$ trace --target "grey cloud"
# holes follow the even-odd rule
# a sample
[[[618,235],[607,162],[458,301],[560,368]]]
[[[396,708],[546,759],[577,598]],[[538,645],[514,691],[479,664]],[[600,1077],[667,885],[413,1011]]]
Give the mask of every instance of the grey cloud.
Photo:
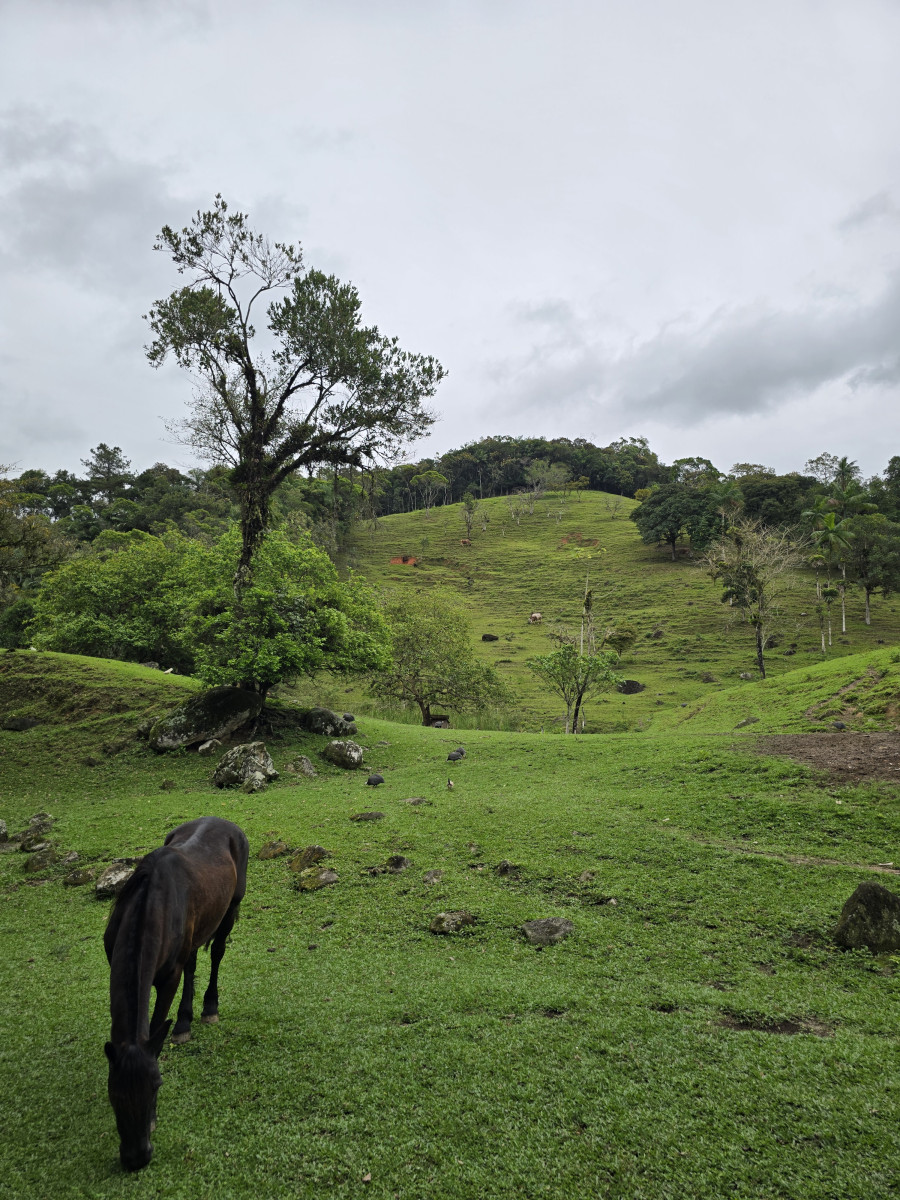
[[[883,191],[868,198],[850,212],[837,225],[838,232],[849,233],[886,218],[900,218],[900,211],[889,192]]]
[[[494,364],[489,371],[511,411],[575,410],[646,416],[668,425],[687,425],[722,416],[750,416],[771,410],[781,403],[809,394],[825,384],[843,380],[854,387],[900,383],[897,337],[900,326],[900,273],[891,278],[875,302],[813,307],[805,311],[788,312],[764,308],[720,311],[699,328],[687,328],[682,321],[617,355],[595,342],[576,350],[574,336],[563,347],[557,335],[535,346],[526,360]]]

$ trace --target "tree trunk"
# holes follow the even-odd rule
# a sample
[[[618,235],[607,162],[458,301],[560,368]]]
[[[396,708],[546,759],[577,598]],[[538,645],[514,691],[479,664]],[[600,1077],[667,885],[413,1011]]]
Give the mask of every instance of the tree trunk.
[[[846,591],[845,584],[840,585],[841,608],[842,618],[842,634],[846,634],[846,618],[845,595]]]
[[[673,562],[676,561],[676,544],[674,540],[670,542],[671,558]]]
[[[763,653],[764,643],[762,623],[756,624],[756,654],[759,671],[762,678],[765,678],[765,667]]]
[[[431,719],[430,704],[418,699],[417,698],[417,703],[420,708],[423,726],[430,726]]]
[[[865,623],[867,626],[871,626],[870,603],[871,592],[869,588],[865,588]]]
[[[269,506],[271,491],[264,479],[255,476],[237,483],[240,507],[241,552],[233,583],[235,597],[239,602],[243,592],[252,582],[253,561],[268,528],[270,515]]]

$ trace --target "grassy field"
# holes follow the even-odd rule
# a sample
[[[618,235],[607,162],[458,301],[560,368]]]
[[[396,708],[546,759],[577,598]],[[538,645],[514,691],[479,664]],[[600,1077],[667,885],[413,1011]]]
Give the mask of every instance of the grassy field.
[[[632,623],[640,639],[619,665],[622,673],[645,684],[644,692],[626,696],[614,693],[588,702],[587,732],[619,732],[643,728],[662,711],[671,714],[711,693],[739,683],[739,673],[756,669],[752,632],[720,600],[721,590],[685,552],[673,563],[667,550],[644,545],[627,515],[636,502],[589,491],[564,504],[558,495],[543,500],[516,525],[503,498],[483,502],[489,521],[486,532],[477,522],[469,546],[460,545],[465,535],[461,505],[383,518],[374,529],[361,527],[346,560],[378,589],[441,588],[468,610],[478,653],[506,676],[521,698],[511,714],[455,719],[456,726],[509,727],[532,731],[561,729],[564,711],[560,701],[542,690],[524,663],[529,656],[549,650],[548,632],[558,621],[578,624],[588,569],[598,621]],[[798,667],[822,662],[813,573],[800,574],[786,611],[786,627],[778,647],[768,653],[768,673],[775,678]],[[896,599],[875,599],[872,626],[864,625],[862,598],[851,590],[848,599],[848,633],[843,639],[837,611],[829,660],[900,642],[900,619]],[[330,690],[321,683],[297,693],[306,699],[325,696],[334,707],[403,719],[403,714],[379,708],[358,688],[336,683]],[[541,627],[527,624],[532,610],[544,614]],[[418,566],[390,562],[405,555],[419,558]],[[497,642],[481,643],[483,632],[499,635]],[[404,719],[418,720],[412,711]]]
[[[679,728],[579,739],[537,734],[437,731],[365,718],[360,725],[367,765],[387,778],[376,792],[317,758],[325,739],[299,735],[268,742],[278,767],[299,752],[311,755],[320,774],[302,782],[287,774],[258,796],[216,792],[209,783],[213,763],[186,752],[157,758],[131,736],[143,711],[176,703],[192,685],[137,668],[53,655],[0,655],[0,716],[35,715],[44,723],[26,732],[0,732],[0,815],[17,831],[40,809],[56,817],[52,840],[93,866],[152,848],[180,821],[211,812],[237,820],[248,832],[253,853],[247,897],[221,975],[221,1025],[196,1028],[193,1042],[164,1050],[155,1161],[136,1178],[121,1174],[102,1046],[108,1034],[108,972],[101,941],[108,908],[85,889],[61,886],[62,866],[31,877],[15,848],[0,855],[0,1125],[0,1195],[13,1198],[238,1197],[524,1198],[860,1198],[900,1193],[900,1108],[897,957],[838,952],[830,936],[843,901],[864,878],[898,884],[872,867],[900,857],[900,804],[893,784],[834,787],[795,763],[756,754],[750,738],[720,733],[759,684],[709,702]],[[331,850],[339,883],[314,894],[297,893],[285,860],[259,861],[257,851],[274,834],[297,846],[317,842]],[[837,662],[766,685],[764,710],[790,713],[836,685]],[[523,920],[567,916],[576,927],[567,942],[542,951],[527,946],[518,931]],[[435,913],[469,909],[478,921],[467,935],[440,938],[427,930]],[[887,688],[896,670],[884,652],[843,666],[849,676],[875,667]],[[364,873],[396,852],[413,862],[400,876]],[[462,740],[468,752],[448,793],[446,753]],[[354,824],[349,816],[373,808],[386,814],[376,823]],[[518,874],[498,876],[501,859],[518,865]],[[433,867],[445,872],[437,885],[422,882]],[[525,592],[503,602],[518,612]],[[664,567],[647,561],[651,583]]]

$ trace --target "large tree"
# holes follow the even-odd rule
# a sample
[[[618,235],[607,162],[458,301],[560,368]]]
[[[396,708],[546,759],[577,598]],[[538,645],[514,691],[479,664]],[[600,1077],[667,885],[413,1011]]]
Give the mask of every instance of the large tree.
[[[714,505],[705,492],[682,483],[666,484],[652,490],[638,507],[629,514],[637,526],[645,543],[663,543],[670,547],[672,561],[676,559],[676,545],[680,537],[688,534],[693,549],[703,549],[715,532],[717,524]]]
[[[319,271],[305,268],[299,247],[272,241],[251,228],[246,214],[231,211],[219,195],[210,210],[198,213],[180,233],[165,225],[154,248],[168,253],[188,284],[152,305],[148,318],[154,337],[146,352],[152,365],[158,368],[170,355],[198,381],[190,416],[178,424],[183,441],[209,460],[231,464],[240,507],[241,551],[234,583],[237,596],[251,583],[253,560],[270,523],[272,494],[283,479],[298,470],[324,464],[361,466],[393,453],[406,439],[421,435],[434,421],[424,403],[434,392],[444,372],[435,358],[409,354],[375,327],[362,325],[357,289]],[[253,322],[265,302],[266,346],[259,349]]]

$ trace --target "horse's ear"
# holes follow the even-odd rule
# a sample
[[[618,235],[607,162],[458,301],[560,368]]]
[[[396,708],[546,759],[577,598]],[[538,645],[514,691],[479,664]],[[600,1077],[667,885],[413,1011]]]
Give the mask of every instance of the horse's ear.
[[[147,1049],[158,1059],[172,1023],[172,1019],[168,1019],[159,1026],[150,1036],[147,1043]]]
[[[112,1042],[107,1041],[104,1046],[104,1051],[109,1062],[114,1063],[116,1056],[115,1048]]]

